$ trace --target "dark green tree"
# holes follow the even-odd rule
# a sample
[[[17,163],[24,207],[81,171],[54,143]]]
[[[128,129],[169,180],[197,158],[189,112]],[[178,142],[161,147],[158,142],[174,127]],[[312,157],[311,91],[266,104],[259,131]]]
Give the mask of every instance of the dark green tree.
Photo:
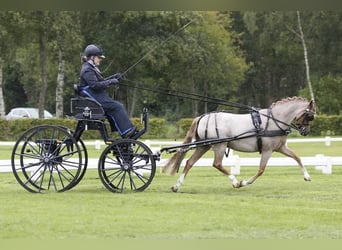
[[[250,66],[246,73],[246,81],[241,85],[240,92],[240,102],[256,106],[264,107],[269,105],[274,101],[283,97],[296,95],[299,89],[305,87],[305,80],[303,57],[303,51],[301,45],[301,41],[287,27],[296,25],[295,12],[236,12],[234,16],[233,28],[240,34],[239,38],[241,39],[240,46],[245,51],[247,62]]]
[[[14,61],[15,56],[16,48],[21,45],[22,37],[22,25],[23,21],[20,16],[17,12],[9,11],[0,11],[0,118],[3,118],[5,115],[15,104],[14,100],[17,99],[20,103],[26,99],[21,96],[22,90],[20,87],[19,80],[20,71]]]

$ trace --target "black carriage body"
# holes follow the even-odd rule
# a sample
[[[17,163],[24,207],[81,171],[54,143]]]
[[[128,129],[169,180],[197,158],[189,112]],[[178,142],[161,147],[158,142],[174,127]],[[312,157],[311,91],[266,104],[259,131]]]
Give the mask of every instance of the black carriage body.
[[[73,115],[78,121],[74,133],[67,128],[59,126],[40,126],[34,127],[28,130],[19,138],[14,147],[12,153],[12,171],[19,184],[29,191],[35,193],[61,192],[69,190],[77,185],[81,180],[86,172],[88,161],[87,151],[85,145],[81,139],[82,134],[86,130],[98,130],[107,146],[99,158],[98,171],[101,181],[107,189],[113,192],[123,192],[128,190],[135,191],[144,191],[150,184],[155,175],[156,165],[155,161],[157,158],[145,144],[136,140],[147,131],[148,114],[145,108],[143,114],[144,129],[140,130],[132,139],[113,139],[109,138],[106,125],[106,115],[100,103],[93,99],[79,96],[71,99],[71,111]]]
[[[84,97],[71,98],[71,112],[74,117],[78,120],[75,131],[74,136],[78,141],[81,138],[82,134],[85,130],[96,130],[100,131],[102,137],[105,142],[108,140],[108,134],[107,129],[105,124],[106,116],[101,104],[95,100],[90,98]]]

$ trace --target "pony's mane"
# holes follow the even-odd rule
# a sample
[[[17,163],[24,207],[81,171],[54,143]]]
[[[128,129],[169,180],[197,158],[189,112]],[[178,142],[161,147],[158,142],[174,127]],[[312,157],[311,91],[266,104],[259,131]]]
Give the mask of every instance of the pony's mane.
[[[286,103],[292,101],[298,100],[302,101],[306,101],[308,100],[302,97],[293,96],[295,97],[290,97],[284,98],[278,101],[271,104],[270,108],[272,108],[277,105],[280,104]]]

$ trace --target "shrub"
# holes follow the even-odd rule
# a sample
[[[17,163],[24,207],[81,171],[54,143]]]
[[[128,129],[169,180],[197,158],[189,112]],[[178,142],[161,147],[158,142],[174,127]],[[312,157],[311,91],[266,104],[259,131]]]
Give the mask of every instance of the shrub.
[[[178,128],[179,126],[179,136],[181,137],[185,137],[185,136],[191,125],[193,120],[193,118],[182,118],[184,119],[180,119],[177,123]]]
[[[150,120],[149,118],[148,129],[148,133],[141,138],[163,138],[166,133],[167,128],[166,125],[166,120],[162,118],[151,118]],[[136,118],[133,118],[132,121],[134,125],[141,129],[143,128],[143,123],[142,125],[140,119]]]
[[[313,122],[311,128],[311,135],[320,136],[342,135],[342,116],[332,115],[329,116],[325,115],[318,115]]]

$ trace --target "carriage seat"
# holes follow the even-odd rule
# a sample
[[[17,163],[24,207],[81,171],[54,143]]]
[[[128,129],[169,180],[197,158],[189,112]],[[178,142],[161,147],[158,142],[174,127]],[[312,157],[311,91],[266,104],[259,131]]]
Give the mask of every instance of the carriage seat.
[[[74,85],[75,93],[76,95],[77,93],[77,97],[71,99],[71,114],[77,119],[99,120],[104,120],[106,119],[106,115],[104,110],[101,104],[94,99],[87,97],[83,97],[79,95],[79,90],[77,84],[75,87]]]
[[[76,98],[72,98],[71,101],[71,112],[73,116],[77,119],[102,120],[105,120],[106,118],[105,112],[101,104],[95,100],[91,98],[85,97],[78,97]]]

